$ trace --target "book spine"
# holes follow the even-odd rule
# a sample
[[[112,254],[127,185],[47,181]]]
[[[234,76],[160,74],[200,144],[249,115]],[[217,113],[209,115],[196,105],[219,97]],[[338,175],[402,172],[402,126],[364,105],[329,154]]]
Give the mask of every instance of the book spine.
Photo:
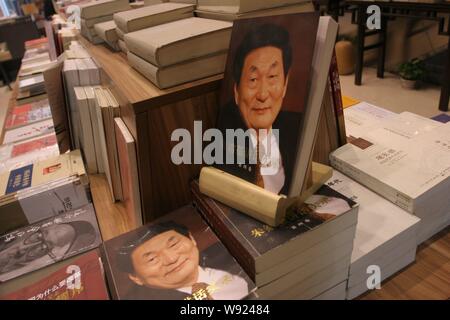
[[[338,70],[337,60],[335,50],[333,50],[333,53],[330,66],[329,75],[329,79],[331,86],[331,91],[333,99],[333,103],[335,111],[338,130],[339,136],[339,142],[340,146],[341,146],[347,143],[345,124],[343,109],[342,97],[341,93],[340,80]]]
[[[330,154],[330,164],[336,169],[341,172],[385,198],[405,210],[414,215],[414,199],[386,184],[374,178],[369,175],[337,158],[334,154]]]

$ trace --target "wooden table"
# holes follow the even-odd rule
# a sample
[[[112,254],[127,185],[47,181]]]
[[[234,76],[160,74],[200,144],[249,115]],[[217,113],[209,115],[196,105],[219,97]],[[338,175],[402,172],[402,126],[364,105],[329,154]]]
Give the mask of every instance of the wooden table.
[[[376,48],[381,48],[378,58],[378,69],[377,76],[383,79],[384,71],[384,64],[386,49],[386,39],[387,35],[388,21],[397,17],[402,17],[410,19],[438,21],[439,25],[439,35],[443,35],[448,36],[448,46],[446,64],[441,86],[441,91],[439,105],[440,110],[445,111],[449,111],[450,81],[450,2],[434,3],[418,0],[414,2],[392,1],[347,0],[347,5],[353,6],[352,11],[352,23],[357,24],[358,28],[357,39],[357,54],[355,76],[355,85],[361,85],[363,65],[363,59],[364,51]],[[367,8],[371,5],[376,5],[380,7],[381,11],[381,29],[366,31],[367,13]],[[380,36],[380,42],[366,47],[364,43],[365,36],[376,34],[377,32]]]

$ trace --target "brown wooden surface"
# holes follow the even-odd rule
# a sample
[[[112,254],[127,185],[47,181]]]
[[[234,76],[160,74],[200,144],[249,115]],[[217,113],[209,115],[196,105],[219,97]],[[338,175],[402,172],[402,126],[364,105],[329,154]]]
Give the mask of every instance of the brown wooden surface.
[[[387,299],[450,299],[450,227],[447,228],[431,239],[427,241],[418,248],[415,262],[402,270],[382,283],[380,290],[375,290],[362,295],[358,299],[370,300]],[[122,204],[118,203],[112,204],[106,179],[104,175],[95,175],[90,177],[91,184],[91,188],[102,234],[104,241],[134,228],[127,223],[126,218],[126,214]]]

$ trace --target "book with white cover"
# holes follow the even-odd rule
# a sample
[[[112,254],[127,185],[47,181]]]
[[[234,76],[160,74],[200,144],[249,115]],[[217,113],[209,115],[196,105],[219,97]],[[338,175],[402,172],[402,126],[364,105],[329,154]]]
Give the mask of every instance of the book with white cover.
[[[101,141],[99,133],[99,127],[96,109],[96,99],[94,91],[94,87],[88,86],[84,88],[89,108],[91,120],[93,136],[94,148],[96,154],[97,168],[99,173],[103,173],[105,172],[103,164],[101,144]]]
[[[362,137],[349,143],[330,154],[331,164],[337,169],[381,195],[409,212],[421,217],[429,215],[443,207],[448,201],[447,193],[450,187],[450,123],[432,128],[425,126],[419,129],[407,126],[402,126],[400,121],[394,121],[392,126],[385,126],[371,131]]]
[[[163,67],[167,66],[223,51],[229,48],[230,43],[232,23],[221,21],[193,17],[176,21],[129,33],[125,35],[125,42],[129,50],[146,61],[158,67]]]
[[[157,4],[136,9],[121,12],[114,14],[114,20],[118,28],[122,30],[125,33],[131,32],[181,19],[185,18],[192,17],[195,6],[190,4],[173,3],[167,2],[165,3]]]
[[[76,59],[73,61],[75,61],[77,68],[79,76],[79,82],[80,86],[86,86],[90,84],[90,80],[88,67],[87,66],[84,61],[84,59]]]
[[[86,161],[86,166],[87,172],[93,174],[98,173],[96,155],[94,147],[95,147],[93,138],[93,134],[91,120],[91,115],[85,91],[83,87],[75,87],[74,90],[77,101],[78,112],[80,116],[81,130],[81,144],[84,154]]]
[[[70,111],[68,116],[71,132],[72,145],[76,148],[80,148],[79,140],[80,128],[79,116],[78,111],[76,107],[76,101],[74,93],[73,88],[80,85],[79,72],[78,74],[77,65],[75,59],[65,59],[63,69],[64,80],[64,84],[66,96],[66,100]]]
[[[87,69],[89,73],[89,81],[90,85],[100,85],[101,80],[100,77],[100,70],[92,58],[89,57],[82,60],[87,67]]]
[[[41,91],[45,91],[44,81],[43,74],[39,74],[20,80],[19,81],[19,90],[23,91],[26,90],[30,90],[37,87],[41,87],[43,90]]]
[[[352,274],[354,269],[358,269],[368,261],[381,256],[393,246],[398,246],[405,240],[409,239],[413,248],[416,243],[415,236],[420,219],[409,213],[361,185],[338,171],[334,170],[333,176],[327,183],[328,186],[358,203],[359,207],[358,221],[351,260],[351,265],[349,273]]]
[[[241,13],[264,9],[272,8],[277,7],[299,3],[309,2],[309,0],[266,0],[262,1],[246,0],[197,0],[197,8],[200,10],[217,12],[230,13]]]
[[[162,68],[159,68],[141,58],[128,50],[127,55],[129,64],[135,69],[142,74],[154,84],[161,89],[167,88],[188,82],[219,74],[224,72],[227,56],[227,52],[220,53],[204,57]]]
[[[52,119],[48,119],[25,126],[10,130],[6,131],[4,135],[3,144],[18,142],[27,139],[50,133],[54,132],[54,127]]]

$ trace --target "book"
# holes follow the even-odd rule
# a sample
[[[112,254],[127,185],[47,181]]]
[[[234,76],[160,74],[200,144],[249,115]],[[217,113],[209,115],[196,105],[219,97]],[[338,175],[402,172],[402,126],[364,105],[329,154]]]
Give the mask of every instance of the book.
[[[88,57],[83,59],[84,63],[86,66],[89,73],[89,84],[92,85],[99,85],[101,84],[100,73],[100,69],[96,64],[92,58]]]
[[[109,296],[102,263],[98,249],[96,249],[86,253],[55,264],[19,278],[0,285],[0,300],[108,300]]]
[[[112,43],[117,42],[118,38],[117,34],[115,30],[116,29],[116,25],[114,21],[113,20],[105,22],[99,23],[94,26],[96,32],[105,42]]]
[[[103,164],[102,154],[101,147],[101,141],[99,133],[99,127],[96,108],[96,99],[94,91],[94,87],[88,86],[84,88],[87,100],[89,107],[91,121],[93,136],[94,149],[95,151],[97,168],[99,173],[103,173],[105,172]]]
[[[52,119],[48,119],[37,122],[24,126],[9,130],[4,132],[3,143],[5,144],[17,142],[27,139],[50,133],[54,132],[54,127]]]
[[[37,74],[41,73],[46,69],[52,64],[52,62],[49,58],[48,60],[40,61],[28,64],[22,64],[19,72],[19,76],[22,77],[31,76],[29,75]]]
[[[313,300],[346,300],[346,291],[347,283],[348,282],[344,281],[337,285],[320,294],[320,295],[313,298]]]
[[[347,138],[346,134],[345,121],[343,109],[343,101],[341,91],[339,76],[336,54],[334,49],[331,62],[329,76],[329,80],[330,84],[331,92],[330,92],[333,98],[333,104],[335,111],[336,124],[338,128],[339,140],[339,146],[343,145],[347,143]]]
[[[50,265],[57,262],[96,248],[101,244],[101,237],[93,205],[89,205],[36,223],[25,227],[4,235],[0,236],[0,282],[4,282]]]
[[[76,100],[73,88],[79,86],[80,86],[80,79],[76,59],[68,59],[64,61],[63,74],[64,86],[66,97],[66,103],[68,107],[68,118],[70,127],[71,143],[75,148],[80,148],[80,123],[79,114],[77,108]]]
[[[127,54],[128,50],[128,49],[125,42],[123,40],[119,39],[118,41],[118,45],[120,49],[123,53]]]
[[[95,26],[97,24],[113,20],[113,14],[108,14],[110,15],[106,15],[88,19],[81,19],[81,24],[86,26],[87,28],[91,28]]]
[[[443,113],[440,114],[431,118],[434,120],[437,121],[444,123],[450,122],[450,115]]]
[[[160,25],[125,34],[125,42],[128,49],[134,54],[154,65],[160,68],[197,58],[213,54],[227,50],[230,42],[232,23],[207,19],[192,17]]]
[[[414,214],[421,218],[429,216],[445,207],[448,202],[448,197],[443,196],[450,186],[450,139],[450,126],[435,121],[431,127],[428,121],[421,127],[410,125],[411,120],[405,121],[400,117],[386,123],[380,128],[368,132],[360,138],[349,143],[330,154],[330,162],[335,168],[409,212]]]
[[[34,103],[17,106],[12,107],[5,120],[4,129],[8,130],[27,125],[44,120],[48,119],[52,117],[51,111],[48,99],[44,99]]]
[[[154,84],[161,89],[167,88],[222,73],[225,68],[227,53],[223,52],[208,56],[199,58],[163,68],[159,68],[155,66],[129,51],[128,50],[127,55],[129,64]]]
[[[45,88],[43,74],[41,73],[29,77],[20,79],[19,81],[19,85],[18,87],[20,92],[24,92],[28,91],[30,96],[38,95],[44,93],[45,93]]]
[[[82,148],[86,161],[86,166],[87,172],[93,174],[98,173],[97,163],[94,140],[93,131],[91,121],[91,116],[90,107],[88,103],[85,91],[83,87],[74,87],[75,96],[77,101],[78,111],[80,116],[81,130],[81,139],[80,144]]]
[[[119,29],[126,33],[135,31],[150,27],[185,18],[192,17],[195,5],[167,2],[143,7],[142,8],[125,11],[114,14],[114,21]]]
[[[130,8],[128,0],[101,0],[97,1],[91,1],[86,3],[80,4],[80,17],[85,20],[111,15],[117,12],[122,11],[129,10]]]
[[[284,223],[277,228],[273,228],[200,193],[198,187],[198,182],[194,181],[191,185],[191,189],[196,206],[227,247],[254,281],[258,285],[271,283],[278,278],[290,273],[302,266],[312,272],[325,264],[332,251],[340,254],[336,258],[348,255],[347,263],[350,264],[350,257],[358,213],[358,204],[324,185],[316,194],[307,199],[302,207],[289,212]],[[315,265],[307,266],[310,261],[315,261]]]
[[[57,156],[60,154],[55,133],[52,133],[24,140],[16,143],[4,144],[0,147],[0,172],[2,173],[22,166],[34,162]]]
[[[137,227],[143,225],[143,216],[141,210],[141,204],[138,173],[136,146],[135,141],[125,124],[121,118],[115,118],[115,132],[117,144],[117,148],[120,170],[121,181],[122,185],[123,201],[131,224]]]
[[[314,7],[312,3],[308,1],[303,2],[290,5],[285,5],[277,7],[245,12],[238,13],[234,12],[218,11],[195,10],[196,17],[226,21],[234,21],[234,20],[251,18],[260,17],[280,15],[287,14],[295,13],[310,12],[314,11]]]
[[[254,285],[239,265],[192,206],[185,206],[133,231],[129,232],[105,242],[102,248],[108,282],[111,286],[111,294],[114,299],[153,300],[157,299],[178,300],[221,300],[225,299],[232,300],[244,299],[255,289]],[[167,261],[167,254],[173,254],[176,260]],[[147,258],[146,252],[149,250],[155,253]]]
[[[78,73],[79,81],[79,85],[82,86],[90,85],[90,76],[88,68],[84,61],[84,59],[74,59]]]
[[[299,3],[310,2],[306,0],[273,0],[263,1],[241,0],[201,0],[197,0],[197,6],[198,10],[226,13],[242,13],[254,11],[264,9],[272,8]]]

